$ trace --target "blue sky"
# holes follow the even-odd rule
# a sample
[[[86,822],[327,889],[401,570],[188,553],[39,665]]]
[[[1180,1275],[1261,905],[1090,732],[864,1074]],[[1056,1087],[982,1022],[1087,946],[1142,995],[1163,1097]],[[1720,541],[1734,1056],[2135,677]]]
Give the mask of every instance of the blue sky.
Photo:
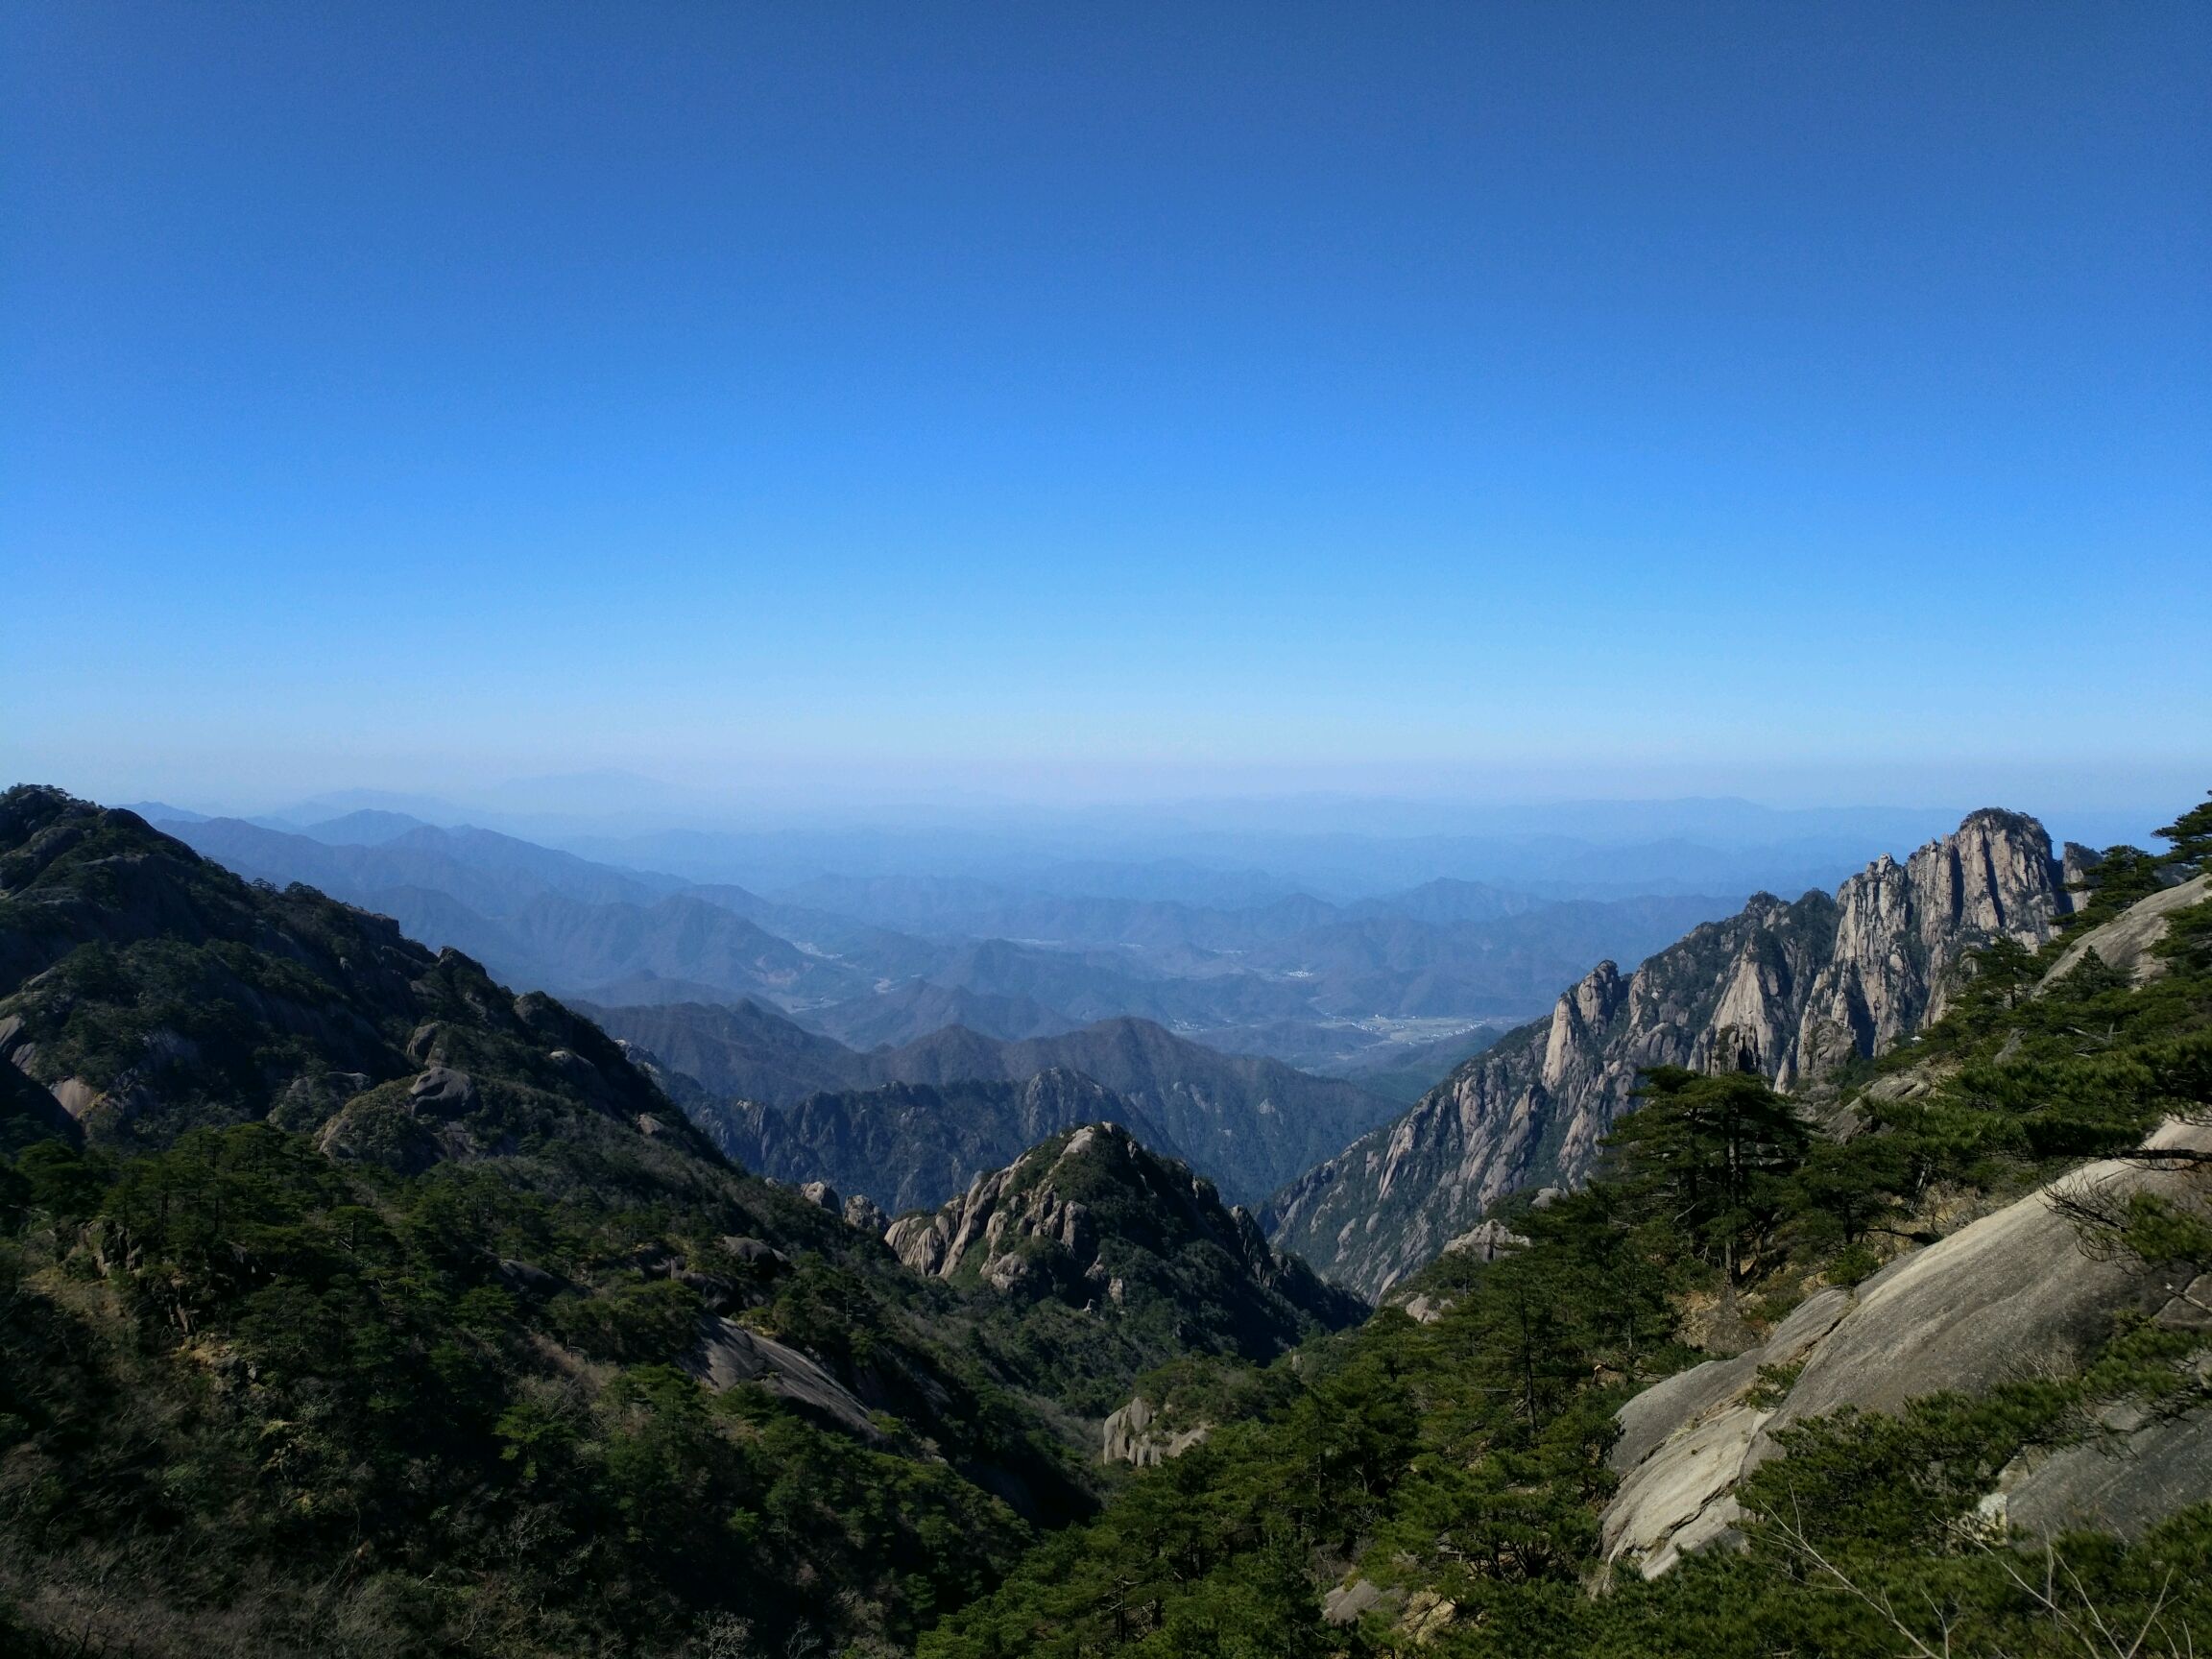
[[[2212,782],[2212,10],[2200,5],[454,5],[15,3],[0,18],[0,770],[102,793],[245,798],[617,767],[695,787],[1119,795],[1307,788],[1929,801],[1987,785],[2162,805]]]

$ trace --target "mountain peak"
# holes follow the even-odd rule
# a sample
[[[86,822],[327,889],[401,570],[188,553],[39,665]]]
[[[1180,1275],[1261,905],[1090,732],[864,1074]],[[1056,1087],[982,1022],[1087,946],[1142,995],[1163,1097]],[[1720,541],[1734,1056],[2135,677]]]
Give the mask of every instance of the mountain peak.
[[[1941,1014],[1965,955],[1995,938],[2040,945],[2074,905],[2043,826],[2023,813],[1984,807],[1900,862],[1885,854],[1843,882],[1834,897],[1816,890],[1792,902],[1757,893],[1734,918],[1704,925],[1643,962],[1627,979],[1603,963],[1559,998],[1550,1018],[1522,1027],[1464,1065],[1403,1117],[1358,1141],[1285,1190],[1272,1208],[1274,1238],[1306,1253],[1331,1276],[1373,1295],[1435,1253],[1507,1190],[1586,1178],[1611,1123],[1630,1106],[1640,1072],[1656,1065],[1755,1070],[1789,1089],[1854,1055],[1878,1056]]]
[[[1119,1122],[1103,1119],[1073,1126],[1043,1141],[1001,1168],[978,1174],[964,1192],[935,1211],[900,1215],[885,1232],[885,1242],[909,1268],[955,1283],[981,1285],[1017,1301],[1056,1300],[1111,1325],[1142,1329],[1166,1319],[1189,1348],[1265,1360],[1309,1334],[1348,1324],[1364,1310],[1357,1299],[1322,1284],[1303,1262],[1271,1247],[1248,1212],[1224,1206],[1214,1186],[1182,1163],[1156,1154]]]

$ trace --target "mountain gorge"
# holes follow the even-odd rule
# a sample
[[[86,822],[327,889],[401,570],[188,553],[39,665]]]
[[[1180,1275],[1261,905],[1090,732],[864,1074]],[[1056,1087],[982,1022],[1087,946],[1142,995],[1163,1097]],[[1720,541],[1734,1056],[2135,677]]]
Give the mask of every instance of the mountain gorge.
[[[1832,895],[1816,890],[1792,902],[1760,894],[1732,919],[1701,926],[1627,974],[1606,960],[1560,996],[1549,1019],[1524,1026],[1462,1066],[1406,1115],[1361,1139],[1288,1186],[1270,1206],[1270,1235],[1340,1282],[1375,1296],[1477,1222],[1494,1200],[1516,1189],[1578,1182],[1592,1173],[1603,1135],[1629,1106],[1643,1071],[1660,1066],[1749,1070],[1788,1089],[1848,1060],[1886,1053],[1940,1013],[1964,953],[1996,939],[2039,946],[2073,907],[2066,882],[2090,857],[2072,847],[2060,860],[2035,820],[1994,810],[1978,812],[1901,864],[1885,855]]]

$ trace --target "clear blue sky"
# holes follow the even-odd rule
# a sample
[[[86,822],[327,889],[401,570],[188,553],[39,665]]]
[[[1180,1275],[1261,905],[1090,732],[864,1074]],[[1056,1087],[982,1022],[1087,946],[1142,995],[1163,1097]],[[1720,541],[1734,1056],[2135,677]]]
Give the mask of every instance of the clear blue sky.
[[[0,768],[100,791],[243,796],[617,766],[694,784],[781,767],[839,780],[1194,789],[1573,777],[1577,788],[1925,798],[1992,766],[2112,793],[2212,771],[2212,8],[2201,4],[1435,5],[108,4],[15,0],[0,15]]]

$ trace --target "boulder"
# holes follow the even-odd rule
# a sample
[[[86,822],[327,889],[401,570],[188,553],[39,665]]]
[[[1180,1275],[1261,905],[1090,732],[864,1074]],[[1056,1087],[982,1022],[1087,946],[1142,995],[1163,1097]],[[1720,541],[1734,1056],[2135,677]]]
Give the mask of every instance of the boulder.
[[[681,1362],[684,1369],[717,1393],[740,1382],[755,1382],[869,1440],[880,1440],[881,1434],[863,1404],[816,1361],[793,1348],[723,1318],[709,1315],[701,1320],[698,1339]]]
[[[420,1073],[409,1086],[408,1110],[417,1116],[448,1118],[464,1116],[477,1109],[478,1099],[476,1087],[468,1073],[441,1065],[434,1065]]]
[[[1138,1467],[1152,1467],[1181,1455],[1206,1438],[1212,1425],[1202,1424],[1175,1432],[1154,1431],[1160,1412],[1143,1396],[1137,1396],[1106,1418],[1102,1431],[1101,1462],[1125,1462]]]
[[[789,1259],[785,1254],[758,1238],[740,1235],[726,1235],[718,1240],[721,1247],[732,1256],[757,1268],[768,1269],[789,1265]]]
[[[1433,1297],[1425,1293],[1415,1295],[1404,1303],[1404,1311],[1419,1323],[1430,1324],[1437,1322],[1455,1304],[1454,1299]]]
[[[1513,1232],[1503,1222],[1493,1219],[1479,1223],[1476,1227],[1448,1240],[1443,1247],[1444,1253],[1462,1254],[1486,1262],[1509,1250],[1526,1246],[1529,1239]]]
[[[1349,1583],[1337,1586],[1326,1593],[1323,1599],[1323,1621],[1333,1626],[1345,1626],[1356,1623],[1361,1614],[1371,1610],[1394,1611],[1405,1603],[1405,1590],[1394,1587],[1385,1589],[1363,1577],[1355,1577]]]
[[[407,1107],[388,1099],[377,1099],[378,1091],[351,1100],[316,1134],[316,1148],[334,1162],[374,1164],[405,1175],[421,1174],[446,1154],[438,1135]]]
[[[864,1194],[856,1194],[846,1199],[843,1208],[843,1215],[848,1225],[879,1238],[883,1234],[888,1219],[873,1199]]]

